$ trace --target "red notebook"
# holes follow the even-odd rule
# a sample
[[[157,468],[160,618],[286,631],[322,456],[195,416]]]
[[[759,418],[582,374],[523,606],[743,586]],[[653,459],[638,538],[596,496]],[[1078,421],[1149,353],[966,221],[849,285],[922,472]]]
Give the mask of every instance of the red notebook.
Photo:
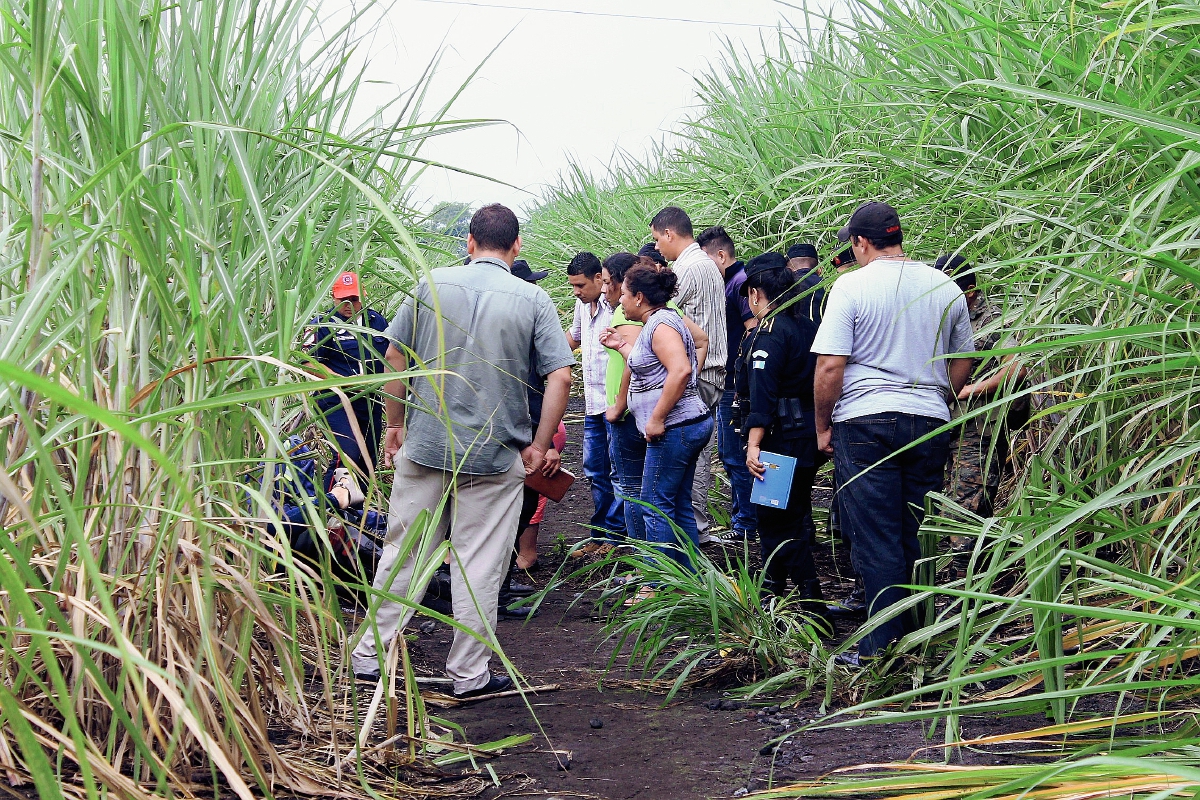
[[[525,486],[534,490],[555,502],[560,502],[576,479],[574,475],[565,469],[561,469],[553,476],[548,478],[537,472],[527,475],[525,479]]]

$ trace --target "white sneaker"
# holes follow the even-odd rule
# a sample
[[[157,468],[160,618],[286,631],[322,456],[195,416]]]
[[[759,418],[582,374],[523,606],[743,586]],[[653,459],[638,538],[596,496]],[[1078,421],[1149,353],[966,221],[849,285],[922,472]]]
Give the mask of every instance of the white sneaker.
[[[720,535],[706,531],[699,536],[699,541],[701,545],[708,544],[719,544],[723,541]]]

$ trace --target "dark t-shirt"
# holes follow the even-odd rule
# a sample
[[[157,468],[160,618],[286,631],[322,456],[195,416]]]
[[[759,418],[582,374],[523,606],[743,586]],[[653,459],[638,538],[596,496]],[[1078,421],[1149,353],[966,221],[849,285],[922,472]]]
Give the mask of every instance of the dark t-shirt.
[[[746,331],[744,323],[753,318],[747,298],[740,294],[740,290],[746,279],[743,261],[737,261],[727,269],[724,277],[726,302],[726,319],[728,350],[725,385],[726,390],[735,388],[735,376],[739,346]]]
[[[800,307],[800,312],[819,327],[825,295],[825,290],[819,287],[823,279],[815,267],[796,275],[798,286],[795,291],[796,295],[802,297],[797,302]]]

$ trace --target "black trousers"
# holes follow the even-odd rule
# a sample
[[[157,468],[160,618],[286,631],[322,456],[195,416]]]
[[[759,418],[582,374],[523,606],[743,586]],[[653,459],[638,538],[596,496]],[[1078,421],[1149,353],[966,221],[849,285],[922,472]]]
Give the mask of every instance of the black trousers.
[[[755,505],[765,574],[764,590],[783,595],[789,577],[802,597],[820,599],[820,588],[814,560],[815,528],[812,518],[811,494],[817,466],[796,466],[786,508]],[[807,438],[764,443],[763,450],[796,457],[802,461],[814,462],[811,451],[815,449],[815,442]]]

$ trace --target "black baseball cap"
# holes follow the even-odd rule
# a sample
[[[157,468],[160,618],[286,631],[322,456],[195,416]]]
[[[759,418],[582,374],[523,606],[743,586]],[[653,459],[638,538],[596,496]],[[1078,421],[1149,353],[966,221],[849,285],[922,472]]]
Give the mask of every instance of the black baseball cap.
[[[839,230],[837,235],[839,242],[846,243],[853,236],[864,236],[871,240],[884,239],[902,233],[900,220],[894,208],[886,203],[875,201],[870,201],[859,206],[851,216],[848,224]]]
[[[657,263],[664,265],[668,264],[665,258],[657,248],[655,242],[651,241],[640,248],[637,254],[651,259]]]
[[[787,258],[782,254],[775,252],[767,252],[750,259],[745,266],[746,281],[741,286],[739,291],[742,296],[748,296],[749,281],[752,276],[772,270],[779,269],[787,271]]]
[[[525,260],[521,259],[513,262],[511,269],[511,273],[515,276],[531,283],[537,282],[548,276],[549,271],[533,271]]]
[[[850,265],[856,262],[852,247],[847,247],[832,258],[832,264],[838,268]]]
[[[951,275],[955,274],[967,263],[964,257],[957,253],[955,254],[943,254],[938,257],[935,263],[934,268]]]
[[[786,256],[787,260],[798,258],[811,258],[815,259],[819,258],[817,248],[811,243],[797,243],[792,245],[787,249]]]

